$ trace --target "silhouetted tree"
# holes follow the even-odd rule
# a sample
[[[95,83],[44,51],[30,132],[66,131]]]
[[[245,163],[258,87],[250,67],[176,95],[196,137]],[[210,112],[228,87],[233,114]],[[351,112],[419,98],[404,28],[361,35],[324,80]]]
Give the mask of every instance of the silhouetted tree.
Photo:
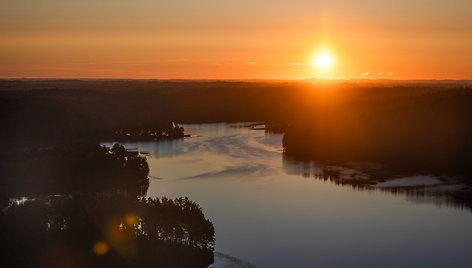
[[[118,189],[124,190],[139,196],[145,195],[149,184],[149,167],[145,158],[141,156],[136,152],[129,152],[122,145],[116,144],[111,148],[90,143],[74,143],[54,147],[36,148],[14,151],[9,154],[3,153],[0,163],[2,179],[0,186],[3,194],[9,197],[28,196],[34,196],[44,194],[53,194],[68,193],[74,191],[83,191],[88,192]]]
[[[186,198],[172,200],[164,198],[160,199],[138,199],[123,192],[90,194],[76,193],[71,195],[43,197],[9,206],[2,218],[0,227],[1,249],[2,257],[0,262],[4,267],[63,266],[70,264],[82,266],[156,267],[207,267],[213,262],[214,228],[212,223],[205,218],[199,206]],[[103,248],[96,249],[98,242]]]

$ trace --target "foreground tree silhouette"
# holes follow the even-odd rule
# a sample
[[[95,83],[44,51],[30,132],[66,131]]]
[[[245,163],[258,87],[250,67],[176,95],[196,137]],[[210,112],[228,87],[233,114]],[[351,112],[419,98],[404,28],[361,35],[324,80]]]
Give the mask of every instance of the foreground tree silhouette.
[[[145,196],[149,183],[149,167],[145,158],[134,152],[127,151],[122,145],[116,144],[111,148],[91,143],[73,143],[52,147],[41,147],[16,151],[10,154],[2,153],[1,162],[2,181],[0,183],[4,200],[13,197],[27,196],[32,197],[40,195],[71,193],[75,191],[90,192],[118,190],[124,190],[137,196]]]
[[[206,267],[213,262],[214,231],[213,224],[205,218],[199,206],[186,198],[172,200],[165,198],[159,199],[143,198],[149,185],[149,167],[145,158],[134,152],[126,150],[122,145],[116,144],[111,148],[89,143],[75,143],[49,147],[37,147],[30,149],[25,149],[17,154],[3,154],[1,165],[2,179],[0,183],[3,204],[0,221],[0,267]],[[16,198],[26,196],[30,198],[25,202],[9,202],[9,198]]]
[[[43,197],[20,204],[12,204],[3,216],[0,231],[3,257],[1,262],[3,267],[27,267],[38,266],[59,267],[71,265],[82,267],[100,266],[105,267],[207,267],[213,262],[214,232],[213,224],[205,218],[200,207],[185,197],[173,200],[165,198],[159,199],[139,199],[124,193],[116,192],[114,193],[78,193],[66,196],[55,196]]]

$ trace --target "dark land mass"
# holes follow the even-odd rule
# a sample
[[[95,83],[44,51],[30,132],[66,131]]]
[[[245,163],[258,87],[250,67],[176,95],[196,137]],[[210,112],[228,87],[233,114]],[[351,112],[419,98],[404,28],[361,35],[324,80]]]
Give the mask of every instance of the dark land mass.
[[[213,263],[214,229],[212,223],[205,218],[199,206],[195,203],[183,198],[172,200],[164,198],[160,199],[138,199],[125,193],[115,192],[113,193],[78,193],[62,196],[49,196],[27,201],[23,204],[12,204],[2,216],[0,232],[2,258],[0,262],[2,267],[207,267]]]
[[[285,132],[284,145],[287,155],[293,158],[313,160],[370,162],[381,163],[399,172],[416,172],[469,177],[471,173],[472,131],[472,81],[437,81],[350,80],[344,81],[317,80],[291,81],[216,81],[194,80],[28,80],[0,80],[0,99],[2,131],[0,135],[7,147],[19,148],[31,143],[52,143],[81,140],[94,141],[157,140],[184,137],[184,130],[171,122],[188,123],[233,122],[266,122],[268,132]]]
[[[14,81],[12,90],[10,81],[0,81],[0,101],[3,147],[0,153],[0,196],[2,209],[0,221],[1,257],[0,266],[9,267],[187,267],[208,267],[213,261],[214,231],[212,223],[205,218],[199,206],[187,199],[142,199],[146,194],[149,183],[149,169],[146,159],[137,152],[129,151],[117,144],[111,148],[100,146],[99,141],[160,140],[180,138],[184,136],[183,129],[175,124],[171,118],[160,114],[154,117],[146,107],[150,103],[145,101],[149,96],[127,94],[133,91],[108,91],[87,84],[88,90],[66,88],[82,81],[78,80],[56,81]],[[36,90],[35,85],[46,86]],[[21,201],[11,201],[14,197]]]
[[[282,82],[173,81],[137,80],[0,80],[0,99],[2,131],[1,138],[9,142],[30,141],[97,140],[97,141],[110,140],[120,141],[127,140],[156,140],[183,136],[183,131],[173,125],[171,121],[184,123],[235,122],[260,121],[271,123],[273,129],[291,123],[294,119],[305,116],[303,108],[308,105],[307,100],[317,89],[339,89],[344,94],[360,101],[365,100],[416,96],[430,92],[436,92],[453,87],[469,85],[466,81],[461,84],[447,83],[421,84],[423,83],[408,84],[391,82],[360,84],[352,82]]]
[[[120,141],[127,140],[155,140],[183,137],[183,129],[171,122],[192,123],[261,121],[267,123],[268,131],[285,132],[284,147],[290,156],[318,160],[369,161],[385,163],[399,170],[411,170],[470,175],[472,139],[472,81],[384,81],[380,80],[358,81],[252,81],[132,80],[0,80],[0,100],[2,128],[1,137],[7,145],[27,141],[56,142],[64,140]]]
[[[146,159],[135,152],[130,152],[120,145],[116,144],[111,148],[92,143],[69,143],[47,147],[31,147],[8,153],[2,153],[0,191],[1,189],[0,240],[0,266],[6,267],[206,267],[213,263],[214,231],[213,224],[205,218],[199,205],[185,198],[171,200],[166,198],[158,199],[144,199],[149,183],[149,169]]]
[[[311,104],[306,107],[287,129],[283,142],[287,155],[301,159],[340,161],[370,162],[383,164],[391,170],[395,170],[400,173],[428,173],[432,174],[471,177],[472,160],[472,88],[456,88],[410,96],[392,97],[387,96],[379,99],[359,99],[347,97],[340,91],[335,90],[325,93],[324,97],[311,99]]]
[[[37,81],[23,80],[8,81],[4,80],[0,82],[0,93],[1,121],[3,126],[2,139],[16,144],[20,141],[45,142],[55,142],[67,140],[89,140],[102,141],[145,140],[183,137],[183,130],[173,126],[172,122],[190,123],[217,122],[266,121],[271,118],[285,118],[287,108],[296,105],[292,90],[295,85],[291,83],[276,83],[212,82],[188,82],[135,80],[131,81],[73,80],[41,80]]]
[[[68,261],[75,260],[86,266],[126,266],[205,267],[213,262],[214,231],[211,223],[206,220],[197,205],[187,200],[142,200],[149,183],[147,162],[141,156],[118,145],[112,148],[98,146],[101,141],[130,141],[184,138],[184,129],[173,123],[250,122],[266,122],[266,132],[284,133],[284,161],[335,163],[309,176],[360,189],[368,189],[391,178],[420,174],[451,177],[461,181],[461,188],[445,193],[452,203],[472,207],[471,180],[472,152],[472,82],[466,81],[235,81],[135,80],[27,80],[0,80],[0,121],[2,128],[0,136],[4,145],[0,153],[1,197],[4,207],[10,198],[25,196],[36,198],[19,204],[11,203],[2,210],[1,227],[3,260],[5,265],[30,266],[33,262],[47,266],[66,266]],[[351,162],[378,163],[383,167],[361,169],[370,179],[357,174],[347,178],[332,166],[349,166]],[[382,187],[379,189],[395,193],[423,194],[425,187]],[[101,255],[90,249],[99,240],[109,245],[108,253]],[[127,215],[136,216],[129,226]],[[306,170],[290,170],[305,176]],[[452,186],[446,182],[439,187]]]
[[[7,203],[9,198],[26,197],[37,197],[43,195],[68,194],[74,192],[85,192],[126,191],[134,196],[141,197],[146,195],[149,184],[149,167],[146,159],[135,152],[129,152],[123,146],[116,144],[111,148],[92,143],[70,143],[51,147],[37,147],[25,149],[18,149],[11,152],[6,151],[0,155],[0,175],[2,179],[0,186],[0,193],[3,203]]]

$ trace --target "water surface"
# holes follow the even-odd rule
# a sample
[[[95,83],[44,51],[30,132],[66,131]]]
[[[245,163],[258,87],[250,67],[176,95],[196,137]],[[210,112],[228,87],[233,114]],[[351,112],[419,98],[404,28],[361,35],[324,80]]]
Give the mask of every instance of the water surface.
[[[229,124],[182,125],[193,137],[173,141],[124,143],[125,146],[147,152],[151,178],[148,196],[155,197],[164,195],[172,198],[186,196],[201,205],[206,216],[214,223],[216,231],[216,256],[215,267],[228,265],[243,266],[249,263],[259,267],[467,267],[471,265],[470,242],[472,238],[472,214],[470,210],[449,206],[437,199],[430,197],[415,201],[405,195],[395,195],[389,192],[361,190],[293,172],[301,167],[284,159],[281,149],[282,134],[268,134],[260,130],[254,130]]]

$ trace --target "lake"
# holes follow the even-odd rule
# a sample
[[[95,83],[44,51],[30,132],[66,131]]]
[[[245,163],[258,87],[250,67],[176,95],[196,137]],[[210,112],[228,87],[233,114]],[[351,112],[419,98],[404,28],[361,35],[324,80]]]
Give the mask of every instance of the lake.
[[[150,166],[150,182],[148,196],[153,197],[167,196],[173,198],[185,196],[201,205],[206,216],[214,223],[216,231],[215,267],[418,267],[470,267],[472,260],[470,245],[472,238],[472,214],[469,209],[451,205],[438,197],[397,194],[387,191],[359,189],[322,179],[304,172],[305,164],[284,159],[282,149],[282,134],[268,134],[262,130],[252,130],[241,124],[221,124],[183,125],[185,131],[193,136],[184,139],[158,142],[138,142],[122,143],[126,147],[145,152]],[[102,143],[110,147],[114,143]]]

